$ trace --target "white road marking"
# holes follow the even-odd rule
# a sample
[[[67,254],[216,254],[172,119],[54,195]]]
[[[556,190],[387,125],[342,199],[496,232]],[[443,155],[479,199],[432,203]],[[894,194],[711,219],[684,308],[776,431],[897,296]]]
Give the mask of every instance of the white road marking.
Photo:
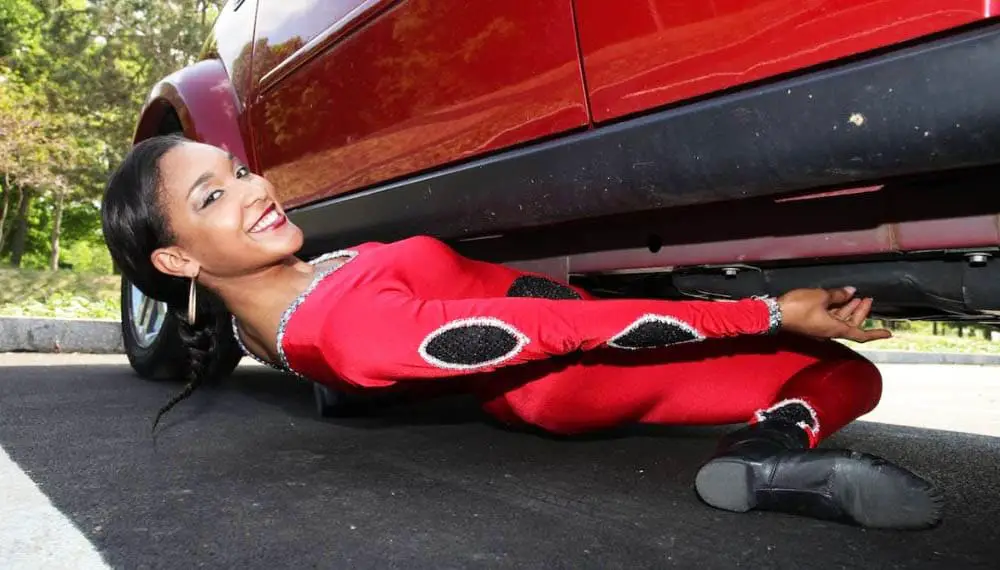
[[[0,367],[19,367],[84,366],[113,365],[128,366],[127,356],[115,354],[90,354],[68,353],[6,353],[0,352]]]
[[[0,568],[11,570],[40,570],[45,569],[104,570],[110,568],[90,542],[59,510],[54,507],[46,496],[17,465],[0,446],[0,533]]]

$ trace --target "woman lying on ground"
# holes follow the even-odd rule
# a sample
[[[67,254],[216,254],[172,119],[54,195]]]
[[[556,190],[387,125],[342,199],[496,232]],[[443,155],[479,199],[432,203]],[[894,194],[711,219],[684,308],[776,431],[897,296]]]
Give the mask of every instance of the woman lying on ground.
[[[438,240],[419,236],[393,243],[367,243],[305,262],[295,256],[303,243],[303,233],[286,218],[270,184],[219,148],[163,136],[137,144],[110,180],[103,204],[103,229],[112,257],[127,281],[188,317],[186,337],[195,356],[191,385],[160,413],[191,392],[211,356],[202,348],[215,332],[197,320],[195,288],[218,297],[233,316],[233,329],[247,354],[278,369],[345,391],[450,380],[451,389],[477,395],[485,411],[504,423],[569,434],[634,423],[686,425],[749,423],[723,439],[713,457],[698,471],[694,488],[705,503],[728,511],[771,510],[882,528],[926,528],[940,520],[941,496],[928,481],[879,457],[847,450],[815,448],[819,442],[876,406],[881,394],[881,376],[874,365],[832,338],[863,342],[890,336],[887,330],[863,330],[872,300],[854,298],[854,289],[800,289],[776,298],[751,298],[729,302],[644,300],[598,300],[579,288],[538,275],[462,257]]]

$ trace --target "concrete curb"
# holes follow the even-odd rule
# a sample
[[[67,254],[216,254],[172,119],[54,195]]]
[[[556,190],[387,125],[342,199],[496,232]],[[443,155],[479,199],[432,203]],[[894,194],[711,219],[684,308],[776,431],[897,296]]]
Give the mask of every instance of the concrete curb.
[[[113,320],[84,320],[45,318],[0,317],[0,352],[124,354],[122,341],[120,323]],[[859,350],[861,354],[878,364],[922,364],[1000,366],[1000,355],[949,353],[921,353],[915,352]]]
[[[966,365],[995,366],[1000,365],[1000,355],[953,353],[937,353],[890,351],[857,351],[876,364],[925,364],[948,365]]]
[[[50,318],[16,317],[1,317],[0,322],[0,352],[81,353],[106,354],[117,354],[124,353],[120,322],[113,320],[85,320]]]

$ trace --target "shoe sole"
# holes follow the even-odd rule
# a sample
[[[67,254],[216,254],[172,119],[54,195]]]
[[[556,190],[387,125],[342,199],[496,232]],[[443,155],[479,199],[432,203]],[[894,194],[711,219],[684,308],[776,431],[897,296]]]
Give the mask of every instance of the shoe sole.
[[[810,452],[825,455],[830,475],[825,493],[826,507],[818,518],[829,518],[830,505],[856,524],[871,528],[916,529],[929,528],[940,521],[943,498],[934,486],[911,472],[874,455],[838,450],[817,450]],[[754,490],[757,486],[752,468],[747,464],[735,458],[720,458],[707,463],[697,474],[695,484],[698,494],[707,504],[720,509],[736,512],[746,512],[758,506]],[[810,516],[808,510],[794,509],[790,507],[787,511]]]
[[[719,459],[710,462],[701,468],[697,474],[695,482],[696,491],[704,502],[712,506],[724,510],[743,513],[753,509],[756,505],[756,499],[754,489],[754,477],[752,468],[743,461]]]

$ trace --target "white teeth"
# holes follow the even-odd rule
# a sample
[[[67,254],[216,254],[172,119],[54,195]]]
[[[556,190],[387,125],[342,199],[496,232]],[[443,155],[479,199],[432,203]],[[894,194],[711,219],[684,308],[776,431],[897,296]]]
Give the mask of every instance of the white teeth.
[[[281,215],[276,210],[272,210],[258,221],[250,230],[251,233],[259,232],[277,222],[281,219]]]

